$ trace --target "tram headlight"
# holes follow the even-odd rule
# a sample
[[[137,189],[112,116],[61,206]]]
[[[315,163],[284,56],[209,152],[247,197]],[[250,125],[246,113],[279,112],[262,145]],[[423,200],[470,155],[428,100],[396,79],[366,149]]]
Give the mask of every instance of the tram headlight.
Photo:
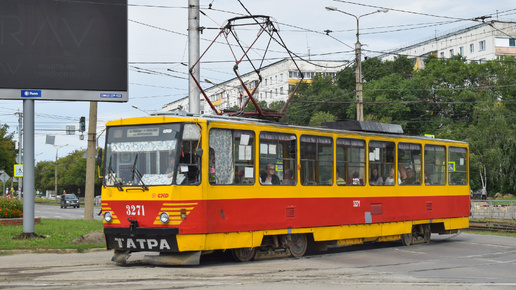
[[[168,223],[169,221],[169,217],[168,213],[164,212],[163,211],[160,215],[160,221],[164,224]]]
[[[109,212],[105,212],[104,215],[104,221],[108,223],[112,221],[112,214]]]

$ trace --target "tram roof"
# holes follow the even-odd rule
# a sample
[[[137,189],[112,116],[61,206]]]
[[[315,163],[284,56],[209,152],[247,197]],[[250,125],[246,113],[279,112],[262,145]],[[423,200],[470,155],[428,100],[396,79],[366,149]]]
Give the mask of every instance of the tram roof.
[[[466,142],[447,139],[434,139],[424,136],[404,135],[401,125],[359,121],[342,121],[327,123],[320,127],[313,127],[294,125],[283,124],[274,122],[268,120],[245,117],[194,114],[183,112],[171,112],[169,113],[152,114],[151,117],[176,117],[188,119],[204,119],[209,122],[211,121],[233,123],[242,123],[259,125],[272,126],[283,128],[291,128],[307,130],[312,130],[333,133],[337,132],[341,133],[358,134],[370,136],[379,136],[395,138],[404,138],[419,139],[428,141],[431,140],[453,142],[466,144]]]

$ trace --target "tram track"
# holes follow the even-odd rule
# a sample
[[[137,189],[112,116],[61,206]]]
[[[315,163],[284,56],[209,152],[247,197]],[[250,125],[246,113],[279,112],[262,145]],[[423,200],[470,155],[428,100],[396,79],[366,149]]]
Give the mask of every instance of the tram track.
[[[516,224],[514,223],[492,222],[470,222],[469,226],[470,227],[465,230],[468,231],[486,231],[490,232],[507,233],[516,233]]]

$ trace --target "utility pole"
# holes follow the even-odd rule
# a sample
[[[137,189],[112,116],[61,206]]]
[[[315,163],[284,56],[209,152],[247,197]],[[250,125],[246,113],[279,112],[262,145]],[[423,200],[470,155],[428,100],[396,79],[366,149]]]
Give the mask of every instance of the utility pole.
[[[199,0],[189,0],[188,11],[188,35],[189,57],[189,68],[192,68],[193,66],[198,60],[200,56],[200,32],[199,9]],[[200,114],[200,91],[196,84],[191,75],[189,75],[189,112],[195,114]],[[200,79],[200,64],[198,64],[193,72],[195,79]]]
[[[357,26],[356,35],[355,53],[356,69],[356,92],[357,114],[357,121],[363,121],[363,95],[362,76],[361,53],[361,44],[359,38],[359,22],[360,18],[366,16],[381,12],[385,13],[388,12],[388,9],[381,9],[368,13],[358,16],[352,14],[341,10],[335,7],[325,7],[326,10],[339,12],[353,17],[356,19],[356,28]]]
[[[85,207],[84,216],[84,220],[93,220],[93,202],[95,191],[95,166],[96,144],[96,134],[97,112],[97,102],[91,100],[90,105],[89,121],[88,132],[88,141],[87,152],[86,173],[85,196],[84,209]]]

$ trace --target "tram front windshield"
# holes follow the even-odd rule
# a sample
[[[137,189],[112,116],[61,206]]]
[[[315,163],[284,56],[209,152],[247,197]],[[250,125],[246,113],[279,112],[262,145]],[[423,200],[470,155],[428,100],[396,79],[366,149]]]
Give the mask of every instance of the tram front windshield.
[[[183,125],[175,123],[176,124],[158,124],[134,126],[112,127],[108,128],[106,137],[107,141],[106,145],[104,183],[107,186],[115,186],[119,188],[130,186],[140,186],[144,188],[154,185],[169,185],[178,182],[180,183],[181,176],[177,174],[178,158],[179,158],[177,146],[180,142],[180,132]]]

